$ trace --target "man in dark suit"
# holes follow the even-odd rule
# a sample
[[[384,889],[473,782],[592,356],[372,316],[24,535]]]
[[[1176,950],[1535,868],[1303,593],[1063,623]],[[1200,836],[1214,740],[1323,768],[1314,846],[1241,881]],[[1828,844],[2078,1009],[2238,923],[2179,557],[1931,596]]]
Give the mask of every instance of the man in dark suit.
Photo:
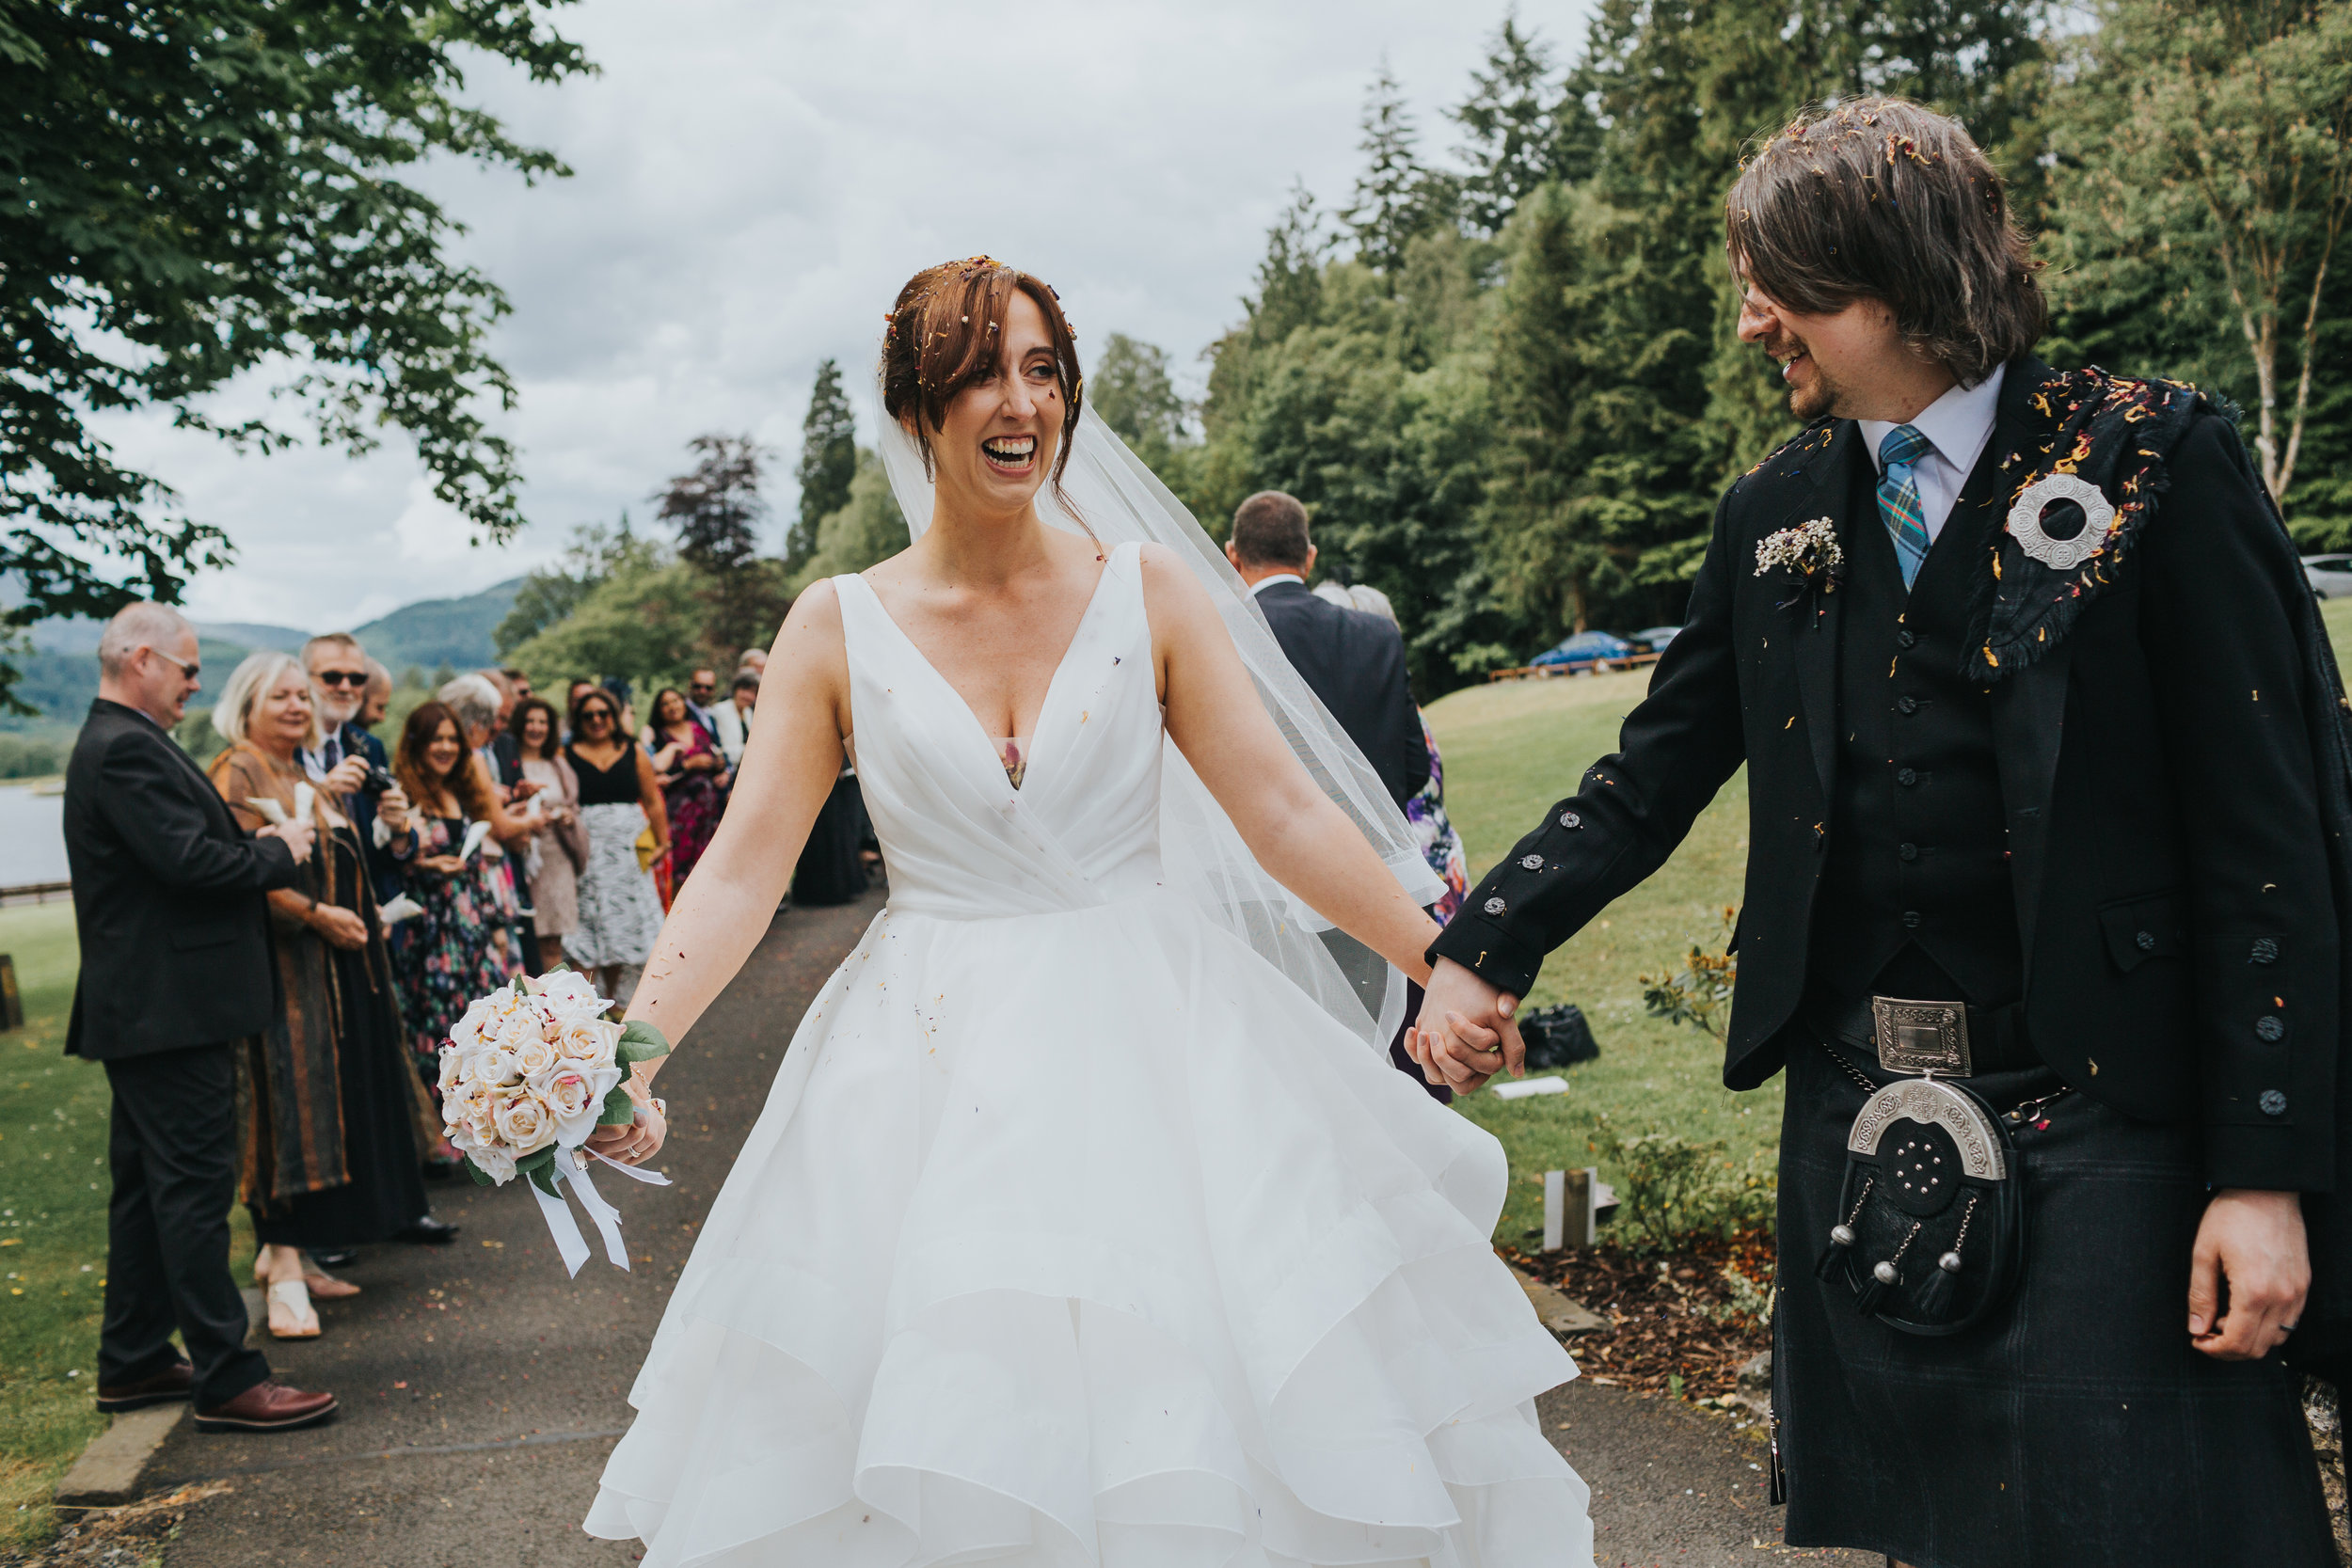
[[[139,602],[116,614],[101,638],[101,689],[70,761],[63,817],[82,958],[65,1051],[104,1064],[111,1092],[109,1250],[98,1381],[99,1408],[117,1412],[176,1400],[193,1400],[199,1431],[278,1430],[326,1420],[337,1408],[332,1395],[299,1391],[273,1380],[265,1358],[244,1346],[248,1316],[228,1268],[238,1129],[232,1041],[266,1029],[278,1000],[264,893],[292,884],[312,847],[312,826],[303,821],[243,832],[204,774],[167,735],[199,683],[198,641],[192,626],[169,607]],[[188,1354],[183,1360],[168,1341],[176,1326]]]
[[[1317,557],[1304,506],[1285,492],[1268,491],[1250,496],[1236,511],[1226,556],[1247,584],[1290,663],[1362,753],[1400,808],[1426,784],[1430,771],[1427,747],[1406,677],[1401,633],[1391,620],[1328,602],[1310,591],[1305,581]],[[1372,1011],[1390,973],[1384,959],[1342,931],[1323,932],[1326,947]],[[1390,1051],[1398,1069],[1419,1080],[1422,1071],[1406,1052],[1401,1028]],[[1415,1017],[1421,1002],[1419,988],[1407,982],[1406,1018]],[[1450,1103],[1452,1088],[1432,1083],[1431,1097]]]
[[[2041,364],[2042,293],[1995,171],[1957,123],[1901,101],[1864,100],[1798,121],[1742,168],[1725,207],[1745,340],[1777,361],[1804,432],[1726,492],[1678,634],[1620,741],[1476,889],[1438,941],[1417,1050],[1459,1085],[1478,1082],[1545,955],[1664,862],[1723,782],[1747,765],[1752,837],[1724,1082],[1751,1089],[1785,1069],[1773,1405],[1791,1544],[1861,1546],[1912,1562],[2145,1568],[2226,1563],[2322,1568],[2334,1560],[2294,1374],[2275,1354],[2297,1326],[2312,1271],[2302,1207],[2325,1216],[2338,1172],[2346,784],[2340,683],[2294,548],[2230,424],[2190,388]]]
[[[378,832],[378,815],[385,800],[407,804],[396,783],[380,792],[361,787],[378,770],[389,775],[389,760],[382,741],[357,722],[372,684],[372,665],[358,641],[347,632],[331,632],[309,639],[300,655],[317,690],[323,734],[319,748],[303,750],[301,759],[310,779],[342,797],[360,840],[379,903],[389,899],[400,892],[400,863],[389,851],[389,834]]]
[[[1251,496],[1237,509],[1226,554],[1247,584],[1290,663],[1365,756],[1399,807],[1422,789],[1429,778],[1428,752],[1406,673],[1405,653],[1398,627],[1381,617],[1332,604],[1310,592],[1306,581],[1316,558],[1304,506],[1286,493],[1268,491]]]

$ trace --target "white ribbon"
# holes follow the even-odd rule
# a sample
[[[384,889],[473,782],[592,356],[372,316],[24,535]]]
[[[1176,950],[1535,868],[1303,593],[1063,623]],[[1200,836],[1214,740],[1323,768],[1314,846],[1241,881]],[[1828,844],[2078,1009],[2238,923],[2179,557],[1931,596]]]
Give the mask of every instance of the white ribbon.
[[[575,1277],[589,1255],[589,1248],[568,1207],[560,1196],[551,1196],[527,1176],[524,1180],[537,1202],[569,1275]],[[560,1192],[561,1173],[559,1169],[554,1178]]]
[[[609,1262],[628,1272],[631,1267],[620,1231],[621,1213],[595,1188],[588,1172],[588,1160],[599,1160],[638,1182],[660,1186],[671,1185],[668,1176],[625,1164],[583,1146],[574,1149],[559,1149],[549,1174],[560,1195],[564,1181],[571,1180],[580,1203],[603,1240]],[[537,1202],[569,1274],[576,1278],[591,1249],[563,1196],[550,1195],[526,1177],[525,1180]]]

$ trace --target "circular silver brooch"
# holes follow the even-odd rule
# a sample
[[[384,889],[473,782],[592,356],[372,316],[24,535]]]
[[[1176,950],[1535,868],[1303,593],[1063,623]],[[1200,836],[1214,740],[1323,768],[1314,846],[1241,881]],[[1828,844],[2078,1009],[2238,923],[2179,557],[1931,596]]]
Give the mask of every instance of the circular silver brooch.
[[[2026,486],[2008,515],[2007,531],[2017,539],[2026,555],[2055,571],[2069,571],[2090,560],[2103,545],[2116,510],[2097,486],[2072,473],[2052,473]],[[2042,514],[2053,504],[2067,501],[2077,504],[2086,517],[2082,531],[2068,539],[2054,538],[2043,526]]]

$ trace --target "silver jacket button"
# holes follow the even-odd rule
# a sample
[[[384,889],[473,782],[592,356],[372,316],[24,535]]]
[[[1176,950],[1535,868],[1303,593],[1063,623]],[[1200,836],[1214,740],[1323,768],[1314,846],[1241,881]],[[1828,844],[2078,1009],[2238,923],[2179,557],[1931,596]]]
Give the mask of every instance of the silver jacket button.
[[[1565,811],[1559,816],[1559,823],[1564,828],[1572,830],[1581,828],[1581,816],[1574,811]]]
[[[1540,854],[1531,853],[1521,858],[1519,863],[1522,868],[1529,871],[1537,871],[1543,868],[1545,862]]]
[[[1507,908],[1505,900],[1498,895],[1486,900],[1483,906],[1484,912],[1490,916],[1499,916],[1503,914]]]
[[[2261,1092],[2258,1102],[2263,1114],[2275,1117],[2284,1115],[2287,1107],[2287,1098],[2283,1092],[2276,1089],[2270,1089]]]

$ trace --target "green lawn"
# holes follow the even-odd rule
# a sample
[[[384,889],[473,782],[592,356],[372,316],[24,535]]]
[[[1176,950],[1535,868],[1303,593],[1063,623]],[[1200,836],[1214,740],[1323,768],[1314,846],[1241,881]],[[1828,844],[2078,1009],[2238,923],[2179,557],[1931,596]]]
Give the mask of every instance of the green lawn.
[[[77,959],[72,906],[50,904],[0,910],[0,950],[14,959],[26,1016],[25,1029],[0,1035],[0,1542],[24,1542],[48,1533],[48,1495],[59,1474],[103,1422],[92,1405],[104,1260],[105,1152],[109,1098],[102,1069],[60,1054]]]
[[[1621,1136],[1661,1131],[1725,1146],[1717,1160],[1727,1180],[1769,1180],[1781,1106],[1779,1084],[1735,1095],[1721,1085],[1721,1048],[1697,1027],[1671,1025],[1645,1015],[1640,976],[1670,971],[1694,941],[1720,948],[1724,908],[1738,903],[1747,850],[1745,772],[1725,786],[1669,863],[1547,961],[1529,1006],[1573,1000],[1583,1009],[1602,1048],[1599,1060],[1570,1071],[1568,1094],[1505,1101],[1483,1092],[1463,1102],[1464,1113],[1501,1137],[1511,1156],[1514,1180],[1496,1240],[1516,1243],[1541,1220],[1541,1172],[1597,1164],[1607,1180],[1622,1181],[1597,1124]],[[1647,671],[1502,684],[1456,691],[1427,710],[1445,760],[1448,813],[1464,839],[1474,880],[1540,820],[1547,807],[1573,790],[1588,764],[1614,748],[1620,721],[1647,688]]]

